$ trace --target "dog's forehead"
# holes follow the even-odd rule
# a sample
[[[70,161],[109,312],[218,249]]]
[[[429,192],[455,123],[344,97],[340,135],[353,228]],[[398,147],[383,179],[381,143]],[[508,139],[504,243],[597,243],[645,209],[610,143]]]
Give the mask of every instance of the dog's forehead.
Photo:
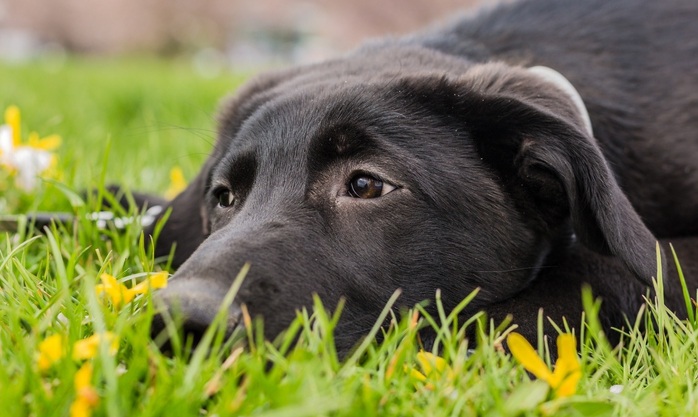
[[[242,126],[235,134],[237,142],[247,140],[263,132],[289,133],[308,126],[319,127],[347,116],[358,118],[374,116],[379,112],[389,111],[389,108],[374,108],[383,102],[403,77],[418,75],[458,76],[473,64],[466,59],[457,58],[412,44],[398,45],[393,41],[380,44],[372,44],[336,59],[293,69],[259,81],[265,87],[240,104],[246,108],[251,104],[254,110],[249,115],[246,111]],[[221,116],[223,120],[222,127],[226,127],[225,119],[238,119],[235,107],[229,107]],[[300,139],[304,135],[295,135]]]
[[[235,136],[230,139],[226,154],[231,155],[243,152],[253,152],[260,159],[284,159],[305,160],[309,151],[319,142],[328,141],[335,145],[337,152],[341,152],[351,142],[359,141],[367,137],[366,133],[378,130],[388,124],[393,118],[400,117],[386,96],[391,87],[386,84],[342,81],[337,83],[325,83],[305,87],[296,91],[285,91],[258,108],[243,124]]]
[[[234,120],[237,116],[234,109],[224,114],[219,149],[224,165],[230,167],[240,154],[253,155],[257,165],[273,165],[289,176],[294,169],[299,176],[301,166],[312,167],[313,155],[349,153],[357,148],[373,147],[374,153],[382,152],[397,160],[402,152],[418,153],[416,160],[425,157],[438,147],[424,150],[425,138],[437,138],[428,129],[429,124],[417,119],[427,117],[421,102],[404,91],[406,77],[413,80],[415,72],[430,80],[439,79],[449,73],[453,76],[469,67],[469,63],[429,51],[409,47],[385,54],[372,50],[356,60],[356,54],[341,59],[293,72],[239,103],[247,111],[235,131],[226,132],[225,127],[236,124],[225,123],[225,119]],[[414,145],[412,150],[403,149],[407,143]]]

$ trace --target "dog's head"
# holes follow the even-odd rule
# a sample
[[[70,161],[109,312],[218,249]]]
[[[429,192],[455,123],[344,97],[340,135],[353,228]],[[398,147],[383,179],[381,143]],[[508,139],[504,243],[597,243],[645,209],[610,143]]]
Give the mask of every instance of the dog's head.
[[[164,254],[176,241],[175,263],[183,263],[161,298],[183,310],[188,330],[195,332],[205,329],[244,262],[252,265],[234,304],[245,304],[252,315],[262,315],[269,336],[282,331],[300,307],[311,305],[314,292],[331,308],[343,297],[347,301],[338,333],[338,347],[345,350],[370,327],[395,289],[402,288],[401,303],[408,306],[432,297],[441,288],[445,307],[453,307],[475,288],[482,289],[471,307],[477,309],[508,299],[527,286],[553,253],[562,252],[575,237],[592,249],[620,257],[636,276],[648,280],[654,270],[654,239],[622,193],[589,130],[583,112],[563,86],[536,71],[495,64],[472,64],[420,49],[394,47],[378,53],[370,48],[341,60],[264,76],[244,89],[222,111],[217,145],[198,177],[171,204],[173,211],[158,244]],[[234,327],[239,309],[232,307],[229,322]]]

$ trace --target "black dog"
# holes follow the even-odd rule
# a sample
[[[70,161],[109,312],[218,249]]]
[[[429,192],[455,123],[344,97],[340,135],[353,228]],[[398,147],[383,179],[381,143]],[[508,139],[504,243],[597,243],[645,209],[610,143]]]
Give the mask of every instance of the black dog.
[[[236,274],[246,261],[253,265],[229,313],[229,328],[237,326],[241,304],[264,319],[269,337],[283,330],[300,307],[309,305],[315,292],[331,309],[342,296],[348,300],[337,333],[338,348],[346,352],[370,327],[392,293],[401,287],[400,305],[410,306],[430,298],[441,288],[445,308],[452,308],[477,287],[482,289],[465,315],[483,309],[498,319],[511,312],[523,333],[533,337],[538,308],[543,307],[546,314],[578,326],[581,313],[580,288],[586,281],[604,301],[603,319],[607,327],[622,326],[624,315],[636,312],[656,267],[655,238],[698,235],[698,3],[694,0],[524,0],[490,9],[442,28],[409,37],[377,41],[338,59],[265,75],[243,88],[222,110],[217,146],[196,179],[170,205],[172,213],[157,243],[157,253],[164,256],[176,242],[174,263],[181,266],[161,298],[183,311],[186,330],[199,334],[209,324]],[[698,273],[692,239],[677,239],[683,258]],[[678,310],[683,304],[677,285],[667,291],[668,303]]]

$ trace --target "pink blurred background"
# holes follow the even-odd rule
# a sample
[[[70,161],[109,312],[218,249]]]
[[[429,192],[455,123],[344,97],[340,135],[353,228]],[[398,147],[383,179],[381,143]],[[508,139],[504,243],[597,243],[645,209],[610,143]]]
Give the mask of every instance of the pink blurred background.
[[[291,63],[306,62],[324,58],[356,46],[362,39],[388,34],[401,34],[420,28],[432,22],[452,17],[488,0],[307,0],[302,2],[278,0],[0,0],[0,59],[20,60],[48,51],[54,53],[75,53],[95,55],[140,54],[177,55],[184,54],[201,55],[202,59],[223,59],[230,63],[245,66],[272,65],[276,62]]]

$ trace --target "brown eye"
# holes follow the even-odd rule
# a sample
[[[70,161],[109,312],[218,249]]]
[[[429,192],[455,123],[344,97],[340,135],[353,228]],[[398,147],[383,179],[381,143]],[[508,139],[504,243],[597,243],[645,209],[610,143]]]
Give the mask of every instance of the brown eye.
[[[219,206],[224,208],[233,205],[234,201],[235,201],[234,194],[229,190],[222,190],[217,193],[217,198],[218,204]]]
[[[369,175],[363,174],[359,174],[351,179],[348,185],[348,193],[351,197],[363,199],[368,199],[380,197],[395,189],[395,187]]]

